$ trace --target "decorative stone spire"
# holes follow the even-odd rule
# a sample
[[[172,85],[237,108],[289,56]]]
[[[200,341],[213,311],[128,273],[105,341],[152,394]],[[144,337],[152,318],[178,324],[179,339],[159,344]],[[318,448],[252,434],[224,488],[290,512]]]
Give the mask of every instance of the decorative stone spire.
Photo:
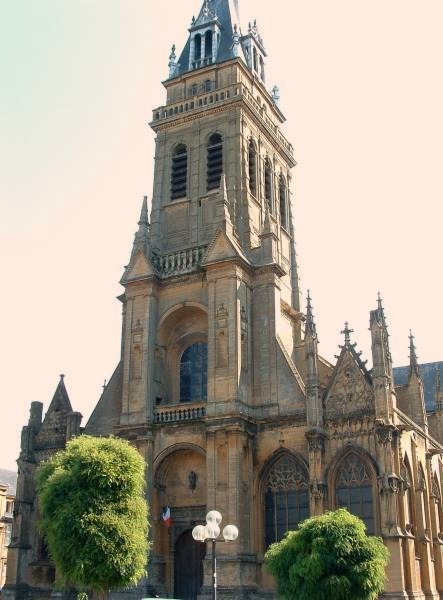
[[[174,44],[171,49],[171,53],[169,57],[169,61],[168,65],[169,71],[169,78],[171,78],[175,76],[177,70],[178,64],[177,66],[176,54],[175,52],[176,48],[175,44]]]
[[[437,412],[443,412],[443,396],[441,382],[441,377],[439,365],[437,364],[435,368],[434,382],[435,406]]]
[[[323,424],[323,411],[321,397],[319,391],[320,380],[318,370],[318,342],[316,328],[312,308],[310,293],[308,289],[307,298],[306,316],[305,327],[305,340],[306,383],[307,419],[308,426],[315,430],[321,428]]]
[[[232,40],[232,53],[234,57],[238,57],[239,55],[240,43],[240,34],[238,30],[237,24],[234,24]]]
[[[418,377],[420,377],[420,372],[418,362],[414,340],[414,335],[413,337],[412,332],[410,329],[409,340],[409,347],[410,369],[410,375],[414,374]]]
[[[308,289],[307,296],[306,318],[305,325],[305,337],[309,336],[317,338],[317,334],[316,327],[312,310],[312,306],[311,301],[310,292]]]
[[[138,222],[139,229],[135,234],[133,248],[131,258],[134,256],[137,251],[142,250],[146,257],[148,257],[149,251],[148,251],[150,243],[150,230],[148,217],[147,196],[144,196],[141,209],[140,218]]]

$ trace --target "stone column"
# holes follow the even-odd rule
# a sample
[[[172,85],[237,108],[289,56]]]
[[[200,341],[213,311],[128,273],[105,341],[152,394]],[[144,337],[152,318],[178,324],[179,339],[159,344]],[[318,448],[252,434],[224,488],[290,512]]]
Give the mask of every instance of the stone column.
[[[325,433],[313,430],[305,434],[308,442],[309,462],[309,477],[310,499],[310,515],[321,515],[326,509],[327,486],[323,479],[324,448],[325,444]]]

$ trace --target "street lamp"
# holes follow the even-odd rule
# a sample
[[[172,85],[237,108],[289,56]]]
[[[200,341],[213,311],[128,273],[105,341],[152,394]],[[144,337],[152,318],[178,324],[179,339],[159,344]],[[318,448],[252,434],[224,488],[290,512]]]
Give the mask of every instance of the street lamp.
[[[206,514],[206,525],[198,525],[193,528],[192,533],[194,540],[201,542],[212,541],[212,563],[213,585],[213,592],[212,596],[213,600],[216,600],[217,596],[216,561],[215,549],[216,547],[216,542],[226,542],[235,541],[239,535],[238,528],[234,525],[226,525],[222,531],[223,539],[217,539],[220,535],[220,524],[222,520],[222,516],[220,512],[213,510]]]

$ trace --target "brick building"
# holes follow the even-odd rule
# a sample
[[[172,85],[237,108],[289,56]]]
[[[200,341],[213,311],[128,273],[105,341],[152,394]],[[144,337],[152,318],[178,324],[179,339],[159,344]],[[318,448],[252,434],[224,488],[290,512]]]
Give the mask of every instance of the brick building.
[[[121,359],[84,429],[80,427],[81,416],[73,411],[62,378],[43,421],[41,403],[33,403],[29,424],[23,428],[14,530],[5,596],[9,598],[49,598],[55,576],[38,531],[34,479],[36,465],[81,431],[98,435],[116,434],[132,441],[148,462],[147,489],[153,523],[149,578],[123,596],[140,597],[155,593],[189,599],[210,597],[210,549],[193,541],[190,530],[214,507],[222,512],[225,521],[236,524],[241,532],[237,542],[218,546],[219,599],[275,599],[275,585],[262,564],[266,547],[305,518],[342,505],[363,518],[370,533],[381,535],[390,552],[385,598],[443,598],[442,511],[441,496],[443,417],[440,371],[435,376],[435,410],[428,414],[412,334],[410,338],[410,363],[401,384],[395,384],[384,309],[379,297],[369,316],[373,367],[363,363],[345,323],[340,355],[334,365],[320,356],[311,299],[301,308],[293,226],[296,217],[291,190],[292,171],[296,164],[292,145],[282,134],[283,115],[278,106],[278,90],[266,90],[265,47],[255,22],[242,30],[235,0],[207,0],[189,27],[189,39],[179,57],[172,48],[164,105],[153,110],[151,126],[156,134],[155,168],[150,219],[145,197],[130,259],[121,280],[123,316]],[[160,518],[163,506],[169,506],[174,524],[168,530]]]

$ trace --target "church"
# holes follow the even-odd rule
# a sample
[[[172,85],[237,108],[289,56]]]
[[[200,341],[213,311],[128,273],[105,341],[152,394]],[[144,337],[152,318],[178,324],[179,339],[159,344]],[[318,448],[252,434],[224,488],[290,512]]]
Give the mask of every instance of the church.
[[[154,179],[150,213],[144,198],[129,262],[123,274],[121,358],[86,425],[72,408],[62,375],[44,419],[42,403],[33,401],[28,424],[23,428],[12,536],[4,598],[11,600],[56,598],[56,575],[39,531],[34,474],[39,463],[63,447],[68,439],[81,433],[100,436],[115,435],[131,441],[146,460],[152,543],[147,576],[136,588],[113,593],[114,598],[168,597],[205,600],[211,597],[211,545],[193,541],[192,527],[205,522],[205,514],[214,508],[223,514],[223,523],[237,525],[240,534],[235,541],[217,544],[218,599],[276,600],[275,583],[263,564],[266,548],[307,517],[343,506],[364,520],[368,533],[381,536],[390,553],[384,599],[443,599],[443,512],[441,490],[443,470],[443,395],[439,370],[435,371],[433,411],[426,410],[423,382],[412,334],[410,338],[410,363],[401,383],[395,382],[386,318],[381,298],[374,298],[374,309],[368,314],[372,349],[372,366],[365,365],[356,348],[349,325],[344,323],[340,355],[333,364],[320,355],[312,300],[308,293],[306,306],[301,306],[294,234],[294,204],[290,184],[296,162],[292,145],[281,132],[285,118],[279,107],[278,89],[267,90],[265,45],[255,21],[240,25],[236,0],[205,0],[198,15],[190,21],[188,41],[180,54],[171,49],[165,104],[154,109],[150,125],[156,134]],[[169,509],[171,521],[166,524],[161,515]]]

